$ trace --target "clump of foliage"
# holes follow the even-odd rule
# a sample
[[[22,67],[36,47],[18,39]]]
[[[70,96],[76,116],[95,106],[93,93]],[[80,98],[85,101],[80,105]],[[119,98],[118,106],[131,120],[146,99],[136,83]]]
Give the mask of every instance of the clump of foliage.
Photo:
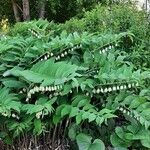
[[[102,33],[115,33],[126,32],[131,31],[134,35],[134,41],[132,41],[128,38],[125,38],[122,42],[122,50],[128,52],[128,54],[132,55],[132,62],[137,66],[135,67],[143,69],[149,67],[149,63],[150,55],[149,43],[150,39],[150,25],[148,20],[149,14],[145,13],[147,12],[137,10],[135,5],[131,3],[127,3],[121,2],[117,4],[116,3],[109,5],[101,5],[95,6],[97,7],[92,10],[87,12],[86,11],[82,19],[74,18],[68,21],[67,20],[65,24],[59,24],[57,29],[58,31],[59,32],[65,29],[69,32],[73,32],[77,31],[81,33],[84,31],[87,31],[91,33],[95,32]]]
[[[74,32],[69,34],[65,30],[59,34],[49,31],[49,26],[45,25],[40,21],[37,22],[33,21],[31,27],[25,22],[17,31],[15,27],[10,34],[1,37],[0,44],[0,64],[1,83],[0,94],[0,136],[7,146],[8,149],[18,148],[33,149],[51,149],[60,148],[65,150],[70,148],[84,150],[103,150],[108,147],[121,148],[128,149],[126,148],[138,149],[142,148],[149,149],[150,145],[149,141],[150,135],[150,119],[149,115],[150,111],[150,91],[149,87],[150,83],[150,70],[144,70],[138,69],[131,61],[132,57],[127,52],[122,50],[124,39],[136,40],[131,32],[124,32],[116,34],[108,33],[90,33],[86,32],[80,33]]]

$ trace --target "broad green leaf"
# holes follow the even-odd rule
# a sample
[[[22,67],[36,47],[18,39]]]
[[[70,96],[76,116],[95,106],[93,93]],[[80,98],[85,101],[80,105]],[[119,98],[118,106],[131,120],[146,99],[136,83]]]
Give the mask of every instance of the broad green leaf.
[[[92,137],[89,136],[82,133],[79,134],[79,136],[78,134],[76,138],[79,149],[80,150],[88,150],[90,146],[92,138]]]
[[[94,140],[94,142],[89,146],[88,150],[105,150],[105,146],[103,142],[99,139],[98,139]]]

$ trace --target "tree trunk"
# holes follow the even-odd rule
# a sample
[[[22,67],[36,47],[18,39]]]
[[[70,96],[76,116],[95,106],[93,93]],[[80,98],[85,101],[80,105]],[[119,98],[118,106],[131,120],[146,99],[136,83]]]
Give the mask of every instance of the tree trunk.
[[[40,0],[39,3],[39,18],[44,19],[45,17],[45,12],[46,0]]]
[[[30,13],[29,0],[22,0],[23,6],[23,17],[24,21],[29,21],[30,19]]]
[[[18,8],[16,4],[15,0],[10,0],[12,1],[12,5],[15,18],[16,22],[22,21],[21,20],[19,13]]]

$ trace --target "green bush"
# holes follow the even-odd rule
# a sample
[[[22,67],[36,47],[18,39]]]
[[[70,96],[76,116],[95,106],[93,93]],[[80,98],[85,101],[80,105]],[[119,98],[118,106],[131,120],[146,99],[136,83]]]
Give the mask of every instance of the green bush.
[[[116,149],[143,149],[148,150],[150,147],[149,138],[150,140],[150,119],[149,115],[150,111],[150,71],[149,67],[150,63],[149,38],[150,31],[147,16],[143,11],[138,12],[133,5],[125,5],[122,3],[117,5],[105,6],[100,5],[91,11],[85,13],[83,19],[74,18],[63,24],[50,23],[45,20],[41,20],[21,23],[17,23],[6,35],[0,37],[0,79],[1,83],[0,92],[0,137],[7,146],[8,149],[20,148],[21,149],[35,149],[39,147],[42,149],[47,149],[60,147],[62,149],[68,149],[67,144],[73,149],[88,150],[97,150],[114,147]]]
[[[68,32],[73,32],[77,30],[83,32],[81,31],[98,32],[112,32],[116,33],[130,31],[134,33],[136,37],[137,37],[140,39],[146,38],[149,30],[149,26],[147,18],[148,18],[148,15],[142,11],[138,11],[134,5],[121,3],[119,4],[114,4],[110,6],[105,6],[99,5],[94,9],[85,13],[83,19],[72,19],[68,21],[64,24],[62,24],[62,28],[68,30]],[[78,29],[77,26],[77,25],[79,25]]]
[[[68,144],[73,143],[73,149],[94,150],[104,149],[108,147],[120,148],[150,149],[149,140],[150,124],[149,111],[150,113],[149,91],[150,93],[149,85],[150,73],[147,68],[144,72],[140,69],[136,69],[135,65],[131,62],[132,58],[128,53],[122,50],[123,47],[122,42],[126,38],[134,41],[134,35],[129,32],[124,32],[116,34],[112,33],[91,33],[85,32],[79,33],[75,32],[71,33],[64,31],[60,33],[48,31],[53,24],[50,25],[45,21],[40,20],[16,25],[8,35],[1,37],[0,44],[0,78],[1,82],[0,93],[0,137],[5,143],[8,149],[25,149],[35,149],[40,146],[43,149],[57,148],[66,149]]]
[[[128,39],[130,38],[125,38],[122,42],[122,47],[124,51],[128,51],[129,54],[132,55],[132,59],[138,68],[144,68],[149,66],[150,52],[149,46],[150,36],[150,29],[148,19],[148,14],[147,14],[143,11],[138,11],[135,6],[134,4],[122,3],[118,3],[120,4],[113,4],[109,6],[105,5],[106,6],[100,5],[99,5],[94,9],[85,13],[84,17],[81,19],[72,19],[66,22],[65,24],[59,25],[58,31],[65,30],[69,32],[73,32],[77,31],[81,33],[83,32],[81,31],[87,31],[91,33],[95,32],[102,33],[115,33],[126,32],[131,31],[134,35],[134,40]]]

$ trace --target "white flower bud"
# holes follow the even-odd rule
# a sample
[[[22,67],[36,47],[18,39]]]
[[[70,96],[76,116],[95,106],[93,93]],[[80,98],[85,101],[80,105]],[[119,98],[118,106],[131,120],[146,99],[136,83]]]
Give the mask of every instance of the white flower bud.
[[[55,54],[52,53],[49,55],[53,56]]]
[[[117,89],[114,85],[113,87],[113,91],[116,91]]]
[[[137,81],[136,86],[139,86],[139,83]]]
[[[103,53],[107,52],[103,49],[102,52]]]
[[[124,85],[124,89],[127,89],[127,87],[128,86]]]
[[[59,86],[61,90],[63,87],[62,85]]]
[[[14,114],[12,114],[12,117],[15,118],[17,116]]]
[[[65,50],[64,55],[67,55],[67,51],[66,52]]]
[[[19,116],[17,116],[16,117],[19,121]]]
[[[123,113],[126,113],[126,110],[124,108]]]
[[[31,89],[29,92],[30,94],[34,94],[34,89]]]
[[[128,88],[131,88],[133,86],[130,84],[128,84]]]
[[[100,89],[98,87],[97,92],[98,95],[100,93]]]
[[[100,49],[99,53],[102,54],[102,51]]]
[[[40,91],[44,92],[45,90],[45,88],[44,87],[40,87]]]
[[[111,87],[109,87],[108,90],[110,93],[112,91]]]
[[[1,114],[5,117],[9,116],[5,113],[3,113]]]
[[[54,86],[54,90],[56,91],[57,90],[57,86]]]
[[[75,46],[75,50],[76,49],[80,48],[77,46],[79,45]]]
[[[27,89],[23,88],[23,92],[26,92],[26,90]]]
[[[130,113],[131,112],[127,111],[127,115],[130,115]]]
[[[31,98],[31,94],[32,93],[28,92],[27,97],[30,98]]]
[[[46,87],[45,90],[48,91],[49,91],[49,87]]]
[[[26,98],[26,102],[30,101],[29,100],[29,98]]]
[[[120,87],[120,90],[124,89],[124,86],[122,84]]]
[[[120,90],[120,88],[121,87],[117,86],[117,90]]]
[[[121,107],[118,109],[121,111],[125,110]]]
[[[48,90],[51,91],[51,87],[50,85]]]
[[[42,86],[41,87],[40,85],[39,90],[42,91]]]
[[[40,117],[42,114],[42,112],[38,112],[37,114],[36,112],[36,118],[39,119],[40,119]]]
[[[54,91],[55,90],[53,86],[51,87],[51,91]]]
[[[86,96],[89,96],[89,93],[87,91]]]
[[[96,90],[94,88],[92,92],[95,94],[96,92]]]
[[[18,93],[22,94],[24,92],[22,90]]]
[[[104,91],[103,88],[100,89],[101,93],[105,92]]]
[[[104,90],[104,91],[106,94],[108,90],[107,89],[106,87]]]
[[[35,92],[38,92],[40,90],[38,89],[40,88],[36,87],[34,88]]]
[[[64,57],[64,54],[62,52],[61,57]]]

